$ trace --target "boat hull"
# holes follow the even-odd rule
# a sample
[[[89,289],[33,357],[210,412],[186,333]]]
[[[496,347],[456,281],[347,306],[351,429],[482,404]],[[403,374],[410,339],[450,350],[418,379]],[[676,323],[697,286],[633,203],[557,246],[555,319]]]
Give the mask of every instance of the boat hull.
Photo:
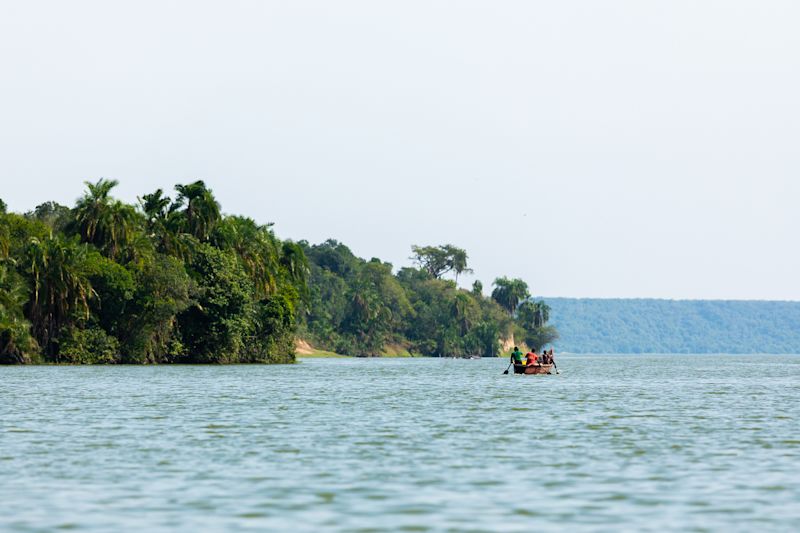
[[[514,374],[526,374],[530,375],[539,374],[549,374],[554,364],[547,364],[527,365],[529,366],[514,364]]]

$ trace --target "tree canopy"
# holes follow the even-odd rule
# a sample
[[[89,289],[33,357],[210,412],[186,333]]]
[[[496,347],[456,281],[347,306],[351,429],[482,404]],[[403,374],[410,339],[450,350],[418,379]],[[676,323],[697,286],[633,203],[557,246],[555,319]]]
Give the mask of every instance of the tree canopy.
[[[135,207],[112,197],[117,181],[102,179],[86,185],[86,191],[71,209],[48,201],[25,215],[0,212],[0,362],[46,361],[79,363],[240,362],[281,362],[294,360],[295,308],[306,293],[308,266],[301,246],[277,239],[270,228],[243,217],[223,215],[212,191],[201,181],[177,185],[174,200],[159,190],[143,195]]]
[[[470,272],[467,252],[450,244],[412,247],[413,266],[396,269],[377,258],[366,260],[355,256],[347,246],[333,239],[317,245],[278,239],[270,224],[260,224],[248,217],[224,214],[213,193],[202,180],[176,185],[174,198],[159,189],[141,196],[134,206],[113,198],[117,180],[102,179],[86,183],[85,191],[71,208],[47,201],[24,215],[9,213],[0,202],[0,363],[50,362],[84,364],[97,363],[261,363],[294,361],[295,338],[304,337],[320,348],[356,356],[376,356],[398,352],[429,356],[497,356],[503,340],[516,336],[534,346],[553,339],[544,303],[521,303],[528,297],[526,282],[499,278],[491,297],[484,296],[482,283],[475,281],[470,291],[457,286],[458,275]]]
[[[438,279],[450,272],[455,273],[457,279],[460,274],[473,272],[467,265],[468,254],[465,250],[449,244],[436,246],[412,246],[412,250],[413,254],[411,258],[413,262],[432,277]]]

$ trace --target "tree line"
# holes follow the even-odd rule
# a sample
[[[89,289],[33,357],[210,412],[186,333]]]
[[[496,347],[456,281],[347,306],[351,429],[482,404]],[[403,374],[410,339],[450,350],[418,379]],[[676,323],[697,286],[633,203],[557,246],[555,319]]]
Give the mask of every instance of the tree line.
[[[469,272],[466,252],[451,245],[412,247],[414,267],[404,267],[395,274],[390,263],[356,258],[347,247],[333,240],[317,245],[278,239],[270,224],[260,225],[250,218],[224,214],[212,191],[201,181],[176,185],[172,197],[160,189],[140,197],[134,206],[111,196],[118,181],[102,179],[87,186],[72,208],[48,201],[23,214],[10,213],[0,199],[0,363],[277,363],[294,361],[295,338],[302,336],[321,348],[351,355],[381,355],[389,345],[398,345],[416,354],[433,356],[498,355],[501,340],[515,336],[534,348],[552,341],[558,334],[548,325],[549,309],[545,302],[531,300],[524,281],[498,278],[490,297],[483,296],[480,281],[470,291],[457,288],[456,281],[443,278]]]
[[[555,340],[558,334],[549,323],[549,307],[542,301],[532,301],[527,283],[519,279],[497,278],[491,296],[484,296],[482,282],[475,281],[471,290],[459,289],[455,280],[461,274],[469,271],[466,251],[451,245],[412,247],[414,266],[401,268],[394,275],[392,265],[375,258],[368,261],[355,256],[347,246],[334,240],[315,245],[300,241],[311,266],[308,300],[302,303],[301,335],[327,350],[361,356],[378,356],[389,346],[398,346],[413,354],[438,357],[451,356],[473,356],[494,357],[500,354],[502,340],[514,340],[537,349]],[[451,273],[455,279],[445,279]]]

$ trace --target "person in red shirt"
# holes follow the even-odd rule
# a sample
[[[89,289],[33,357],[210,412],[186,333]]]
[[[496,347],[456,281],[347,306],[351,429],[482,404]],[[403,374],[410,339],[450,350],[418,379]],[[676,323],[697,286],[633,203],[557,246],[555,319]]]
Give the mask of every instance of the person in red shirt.
[[[538,355],[534,352],[536,351],[531,351],[526,354],[526,365],[529,366],[538,364]]]

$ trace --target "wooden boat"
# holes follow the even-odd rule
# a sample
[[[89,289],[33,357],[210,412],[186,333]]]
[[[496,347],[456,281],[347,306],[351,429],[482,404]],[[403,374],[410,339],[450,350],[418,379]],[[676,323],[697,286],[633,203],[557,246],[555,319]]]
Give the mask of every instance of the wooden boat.
[[[550,371],[554,364],[539,364],[527,366],[522,364],[514,364],[514,374],[550,374]]]

